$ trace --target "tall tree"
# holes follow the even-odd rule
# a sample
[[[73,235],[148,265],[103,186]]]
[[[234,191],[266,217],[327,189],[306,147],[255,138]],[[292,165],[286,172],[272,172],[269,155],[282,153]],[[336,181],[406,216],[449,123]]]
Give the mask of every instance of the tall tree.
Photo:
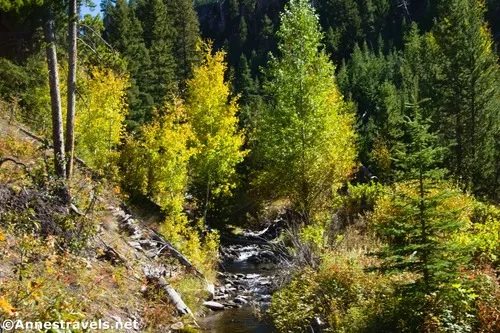
[[[359,152],[361,162],[377,175],[379,179],[386,181],[391,178],[391,165],[389,152],[393,149],[393,142],[398,135],[398,127],[396,123],[401,120],[400,116],[402,104],[397,83],[400,79],[399,69],[400,59],[396,52],[392,52],[387,55],[379,48],[378,52],[371,50],[365,42],[361,47],[356,45],[349,62],[340,69],[339,76],[339,85],[343,93],[357,103],[358,129],[360,133]]]
[[[136,15],[136,2],[129,3],[125,0],[117,0],[114,6],[110,1],[103,4],[105,30],[104,35],[105,39],[122,54],[127,64],[127,68],[130,73],[130,79],[131,83],[127,95],[130,112],[128,116],[128,125],[129,129],[135,129],[141,124],[147,121],[151,120],[154,101],[149,90],[155,82],[151,82],[151,64],[150,55],[143,38],[143,30],[141,24]]]
[[[197,49],[197,44],[200,37],[198,19],[197,14],[193,6],[193,1],[187,0],[171,0],[167,2],[167,8],[174,31],[173,49],[175,60],[177,67],[176,71],[178,80],[182,89],[185,81],[191,77],[194,66],[198,64],[200,59]]]
[[[76,141],[75,150],[79,157],[85,160],[87,164],[96,169],[103,172],[113,171],[113,164],[116,160],[117,153],[116,149],[123,137],[125,118],[128,110],[126,102],[126,90],[128,86],[128,75],[118,74],[109,69],[95,66],[79,70],[79,96],[86,102],[77,104],[75,119],[75,135]]]
[[[277,35],[279,39],[279,56],[270,60],[268,73],[269,81],[264,87],[271,102],[269,109],[263,116],[260,124],[258,141],[263,160],[264,170],[261,176],[262,181],[270,185],[276,194],[291,198],[297,208],[304,213],[306,220],[310,218],[312,212],[329,202],[336,185],[339,185],[352,170],[355,157],[353,120],[351,115],[346,112],[346,106],[335,82],[334,67],[324,52],[320,50],[322,37],[318,20],[313,9],[306,0],[292,0],[281,15],[281,25]]]
[[[73,169],[74,141],[74,125],[75,115],[76,93],[77,54],[77,32],[78,10],[78,5],[77,0],[69,0],[69,9],[68,13],[69,19],[68,33],[69,47],[68,58],[69,67],[68,65],[67,98],[67,108],[66,131],[65,153],[67,158],[66,173],[67,178],[71,177]]]
[[[51,99],[52,121],[52,134],[54,157],[54,164],[56,173],[60,178],[64,178],[66,174],[63,132],[63,124],[61,104],[61,98],[59,86],[59,77],[54,26],[53,15],[50,2],[45,8],[43,29],[46,45],[46,53],[49,76],[50,95]]]
[[[408,322],[418,322],[418,331],[422,330],[424,321],[434,315],[440,316],[434,312],[433,302],[439,302],[444,294],[452,290],[452,283],[456,280],[460,268],[459,263],[463,262],[464,256],[459,247],[452,241],[452,237],[463,225],[458,211],[446,207],[446,202],[458,194],[442,181],[446,171],[439,166],[447,148],[439,145],[439,136],[432,131],[430,121],[422,116],[421,105],[430,102],[430,100],[420,100],[418,79],[416,76],[408,88],[406,116],[402,128],[409,140],[409,144],[401,144],[393,156],[400,170],[397,174],[398,183],[393,187],[389,195],[378,202],[380,206],[389,205],[390,213],[380,214],[376,207],[374,219],[380,232],[387,239],[387,244],[378,255],[383,259],[381,269],[390,272],[410,272],[416,275],[414,281],[402,285],[404,296],[411,304],[418,304],[418,308],[411,309],[408,314]]]
[[[497,195],[500,187],[498,182],[494,182],[496,171],[499,165],[496,141],[500,128],[500,87],[499,80],[500,72],[497,58],[492,49],[493,39],[484,19],[484,2],[474,0],[451,0],[441,2],[440,17],[433,31],[433,35],[439,46],[439,57],[436,57],[441,65],[441,73],[436,83],[436,88],[441,96],[438,102],[439,111],[437,117],[441,125],[440,130],[444,139],[453,146],[446,160],[446,164],[460,183],[462,188],[481,194]]]
[[[167,13],[167,9],[163,0],[139,0],[136,11],[138,19],[141,23],[145,45],[149,52],[151,63],[151,68],[147,73],[147,83],[144,88],[151,96],[153,100],[153,106],[157,108],[161,108],[167,94],[175,91],[177,86],[176,77],[176,63],[173,54],[173,31],[171,19]]]
[[[343,59],[348,57],[354,48],[354,46],[362,40],[363,36],[362,23],[358,3],[354,0],[326,0],[318,3],[318,11],[323,29],[326,31],[325,38],[325,43],[328,51],[338,59]]]
[[[124,146],[121,155],[123,170],[123,185],[134,195],[146,195],[159,205],[170,218],[175,219],[183,213],[183,206],[188,177],[188,162],[194,150],[188,148],[188,141],[191,136],[191,126],[186,120],[185,110],[181,100],[175,98],[172,104],[168,104],[162,115],[156,114],[151,124],[146,124],[141,127],[143,135],[140,140],[128,137]]]
[[[231,193],[231,188],[235,187],[235,179],[236,165],[241,162],[247,153],[241,149],[244,142],[244,134],[237,128],[238,120],[236,114],[238,110],[237,98],[230,98],[230,84],[223,79],[226,71],[226,66],[224,62],[225,52],[217,52],[212,56],[211,51],[211,45],[204,44],[204,58],[201,66],[194,70],[193,78],[187,81],[187,96],[186,107],[187,119],[191,124],[194,136],[191,146],[197,150],[196,154],[192,157],[189,168],[192,179],[192,187],[204,209],[203,215],[205,219],[214,199]]]

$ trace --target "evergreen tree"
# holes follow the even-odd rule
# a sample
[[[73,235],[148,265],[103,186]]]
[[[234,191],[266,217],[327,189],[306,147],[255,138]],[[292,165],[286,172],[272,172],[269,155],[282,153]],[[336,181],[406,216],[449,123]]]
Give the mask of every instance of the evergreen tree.
[[[418,320],[420,326],[423,320],[433,315],[432,302],[439,302],[452,288],[452,282],[456,280],[460,268],[459,264],[464,258],[462,252],[451,240],[451,236],[462,227],[463,223],[459,219],[458,211],[442,207],[455,193],[442,183],[445,170],[438,167],[447,149],[438,145],[438,134],[431,132],[430,120],[423,118],[420,106],[429,101],[419,100],[418,80],[414,79],[409,93],[407,106],[409,113],[405,121],[404,130],[409,143],[400,145],[394,156],[400,171],[396,174],[399,181],[394,187],[390,195],[391,214],[378,220],[377,226],[389,244],[378,254],[383,260],[381,268],[385,271],[410,272],[416,274],[414,281],[403,285],[403,297],[414,306],[408,314],[408,321]]]
[[[394,52],[386,55],[380,51],[376,53],[368,48],[366,43],[361,47],[355,46],[351,60],[341,68],[339,75],[339,85],[343,93],[357,104],[358,131],[360,132],[359,145],[360,160],[365,165],[381,180],[387,181],[392,179],[391,171],[392,164],[390,155],[400,135],[397,124],[401,121],[402,103],[400,93],[400,75],[398,67],[400,60],[398,54]]]
[[[235,91],[241,94],[239,101],[241,107],[239,113],[240,127],[245,127],[248,133],[253,132],[259,117],[259,112],[263,106],[262,96],[261,98],[259,84],[257,79],[253,79],[250,66],[249,65],[247,59],[244,54],[241,54],[239,63],[237,69],[235,81]]]
[[[263,115],[259,127],[258,143],[264,166],[261,181],[269,186],[275,194],[290,198],[307,221],[313,213],[329,202],[335,186],[342,182],[354,167],[355,149],[351,115],[346,114],[345,105],[334,81],[334,67],[324,52],[320,51],[322,35],[317,17],[312,8],[305,0],[293,0],[282,14],[280,29],[278,33],[280,55],[269,62],[269,81],[265,86],[268,97],[272,101],[268,111]]]
[[[261,52],[255,52],[258,57],[263,61],[267,61],[267,52],[272,51],[272,47],[275,42],[275,27],[272,20],[270,19],[268,15],[265,15],[262,20],[261,25],[260,34],[258,37],[259,41],[259,45],[258,50]],[[254,59],[258,59],[255,56]]]
[[[318,7],[318,11],[320,18],[321,25],[326,32],[325,37],[325,44],[328,52],[332,54],[335,58],[342,59],[347,58],[353,50],[355,45],[363,40],[363,36],[362,23],[358,3],[354,0],[328,0],[319,2]]]
[[[200,38],[198,19],[197,14],[193,6],[193,2],[189,0],[171,0],[167,2],[167,10],[173,30],[173,42],[172,46],[175,62],[177,64],[176,71],[176,77],[182,89],[186,80],[191,78],[193,69],[200,61],[197,49],[197,44]]]
[[[241,54],[238,66],[238,74],[236,78],[235,83],[236,91],[242,94],[240,101],[240,103],[245,104],[250,96],[257,93],[257,88],[254,81],[252,77],[251,70],[249,65],[247,59],[244,54]]]
[[[161,108],[167,94],[176,90],[177,83],[175,74],[176,68],[172,47],[173,34],[172,23],[167,13],[167,9],[163,0],[139,0],[137,7],[137,16],[142,26],[145,45],[149,51],[151,63],[151,70],[147,72],[150,76],[148,79],[148,85],[144,88],[152,97],[154,107]]]
[[[473,0],[449,0],[441,3],[439,20],[433,31],[433,35],[439,46],[439,56],[436,60],[441,64],[441,73],[434,87],[440,94],[436,119],[440,121],[440,131],[444,141],[453,146],[445,162],[463,189],[469,189],[478,194],[488,194],[493,197],[498,196],[500,185],[495,180],[495,174],[499,166],[496,141],[500,128],[500,92],[498,59],[492,49],[492,40],[491,33],[484,20],[484,3]]]
[[[372,45],[376,44],[385,27],[387,21],[387,17],[390,11],[390,0],[364,0],[360,1],[358,0],[358,4],[361,18],[361,22],[366,40],[370,41]]]
[[[153,99],[148,90],[152,85],[150,72],[151,68],[150,56],[143,39],[143,31],[140,23],[135,14],[135,3],[128,4],[126,0],[116,0],[114,6],[110,1],[103,4],[105,30],[104,36],[107,41],[122,54],[127,64],[127,68],[130,73],[130,87],[127,92],[127,97],[130,110],[128,121],[128,125],[129,129],[135,129],[139,125],[151,119],[153,104]]]
[[[245,43],[247,40],[248,31],[247,30],[247,24],[245,19],[243,15],[240,17],[239,32],[239,42],[240,50],[243,50]]]

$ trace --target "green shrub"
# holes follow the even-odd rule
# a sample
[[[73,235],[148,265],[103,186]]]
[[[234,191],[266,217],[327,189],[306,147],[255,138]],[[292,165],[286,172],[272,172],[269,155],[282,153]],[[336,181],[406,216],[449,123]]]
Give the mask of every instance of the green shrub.
[[[393,315],[397,300],[394,295],[393,283],[390,279],[378,273],[364,271],[364,263],[345,255],[341,256],[329,253],[325,257],[318,271],[307,268],[295,276],[291,282],[273,296],[270,312],[276,326],[281,332],[309,332],[313,321],[317,318],[328,326],[325,331],[330,332],[387,332],[389,328],[394,327]]]

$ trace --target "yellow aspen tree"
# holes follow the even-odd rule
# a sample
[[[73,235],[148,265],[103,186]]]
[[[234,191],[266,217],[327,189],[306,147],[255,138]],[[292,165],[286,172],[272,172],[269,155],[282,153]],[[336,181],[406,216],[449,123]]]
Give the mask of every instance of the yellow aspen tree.
[[[75,149],[76,155],[95,168],[102,169],[108,168],[117,155],[115,148],[120,142],[125,130],[124,123],[127,112],[126,93],[128,86],[128,76],[115,74],[111,69],[91,67],[88,73],[81,75],[81,102],[77,104],[75,119]]]
[[[192,78],[187,83],[187,100],[186,104],[187,118],[192,127],[194,136],[191,142],[191,146],[196,148],[197,152],[191,159],[190,166],[190,173],[193,192],[203,205],[205,219],[213,198],[225,194],[230,194],[232,189],[235,185],[236,165],[242,161],[247,152],[242,149],[244,141],[244,135],[237,127],[238,119],[236,115],[239,108],[237,102],[238,97],[231,97],[229,83],[223,79],[227,68],[224,61],[225,53],[221,51],[211,54],[211,43],[200,45],[204,54],[201,66],[195,69]]]

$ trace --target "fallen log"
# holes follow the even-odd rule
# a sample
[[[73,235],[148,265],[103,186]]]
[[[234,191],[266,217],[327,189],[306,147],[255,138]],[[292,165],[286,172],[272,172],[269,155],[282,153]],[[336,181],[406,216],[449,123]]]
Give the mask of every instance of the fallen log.
[[[142,228],[147,230],[150,235],[149,239],[156,241],[161,247],[157,254],[160,255],[162,251],[167,251],[183,265],[192,271],[195,276],[200,278],[205,279],[204,275],[195,267],[193,266],[191,262],[164,237],[154,230],[145,226],[141,226]],[[132,216],[131,210],[122,202],[121,209],[127,214]],[[122,223],[127,223],[128,218],[123,218],[124,222]],[[137,223],[134,221],[135,225]]]
[[[158,287],[164,290],[171,301],[177,310],[180,315],[184,315],[189,314],[192,318],[196,326],[199,327],[197,323],[194,315],[188,306],[184,302],[181,297],[171,285],[167,282],[163,276],[156,276],[149,273],[145,269],[145,274],[149,282],[156,283],[157,287]]]
[[[159,243],[163,246],[158,253],[158,256],[162,251],[166,250],[182,264],[191,270],[195,276],[205,279],[204,275],[195,267],[191,263],[181,252],[171,245],[169,241],[153,230],[149,229],[152,233],[152,237],[151,238]]]

